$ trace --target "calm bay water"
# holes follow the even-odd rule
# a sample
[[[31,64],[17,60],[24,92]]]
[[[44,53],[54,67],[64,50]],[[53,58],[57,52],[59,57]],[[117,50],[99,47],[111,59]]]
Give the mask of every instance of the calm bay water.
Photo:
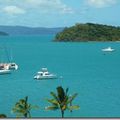
[[[18,70],[13,72],[9,75],[0,75],[0,113],[5,113],[9,117],[16,117],[12,112],[11,114],[11,109],[14,105],[20,98],[24,98],[25,96],[29,96],[29,102],[35,105],[39,105],[41,109],[32,111],[32,117],[61,117],[60,112],[58,111],[45,111],[44,107],[49,105],[45,99],[47,98],[51,98],[50,91],[56,91],[56,87],[60,85],[65,88],[69,87],[69,93],[73,94],[77,92],[79,96],[74,100],[74,104],[80,105],[80,109],[72,113],[66,112],[64,117],[120,117],[120,43],[116,42],[99,42],[65,43],[51,42],[55,36],[49,35],[42,35],[40,36],[24,36],[4,37],[0,37],[0,46],[5,46],[10,50],[9,53],[12,53],[13,59],[19,66]],[[39,71],[42,67],[47,67],[50,72],[56,73],[59,77],[62,76],[62,78],[55,80],[47,80],[39,81],[32,79],[38,70]],[[112,53],[104,54],[100,49],[107,47],[110,46],[116,49],[116,51]],[[7,60],[4,50],[0,48],[0,57],[1,61]]]

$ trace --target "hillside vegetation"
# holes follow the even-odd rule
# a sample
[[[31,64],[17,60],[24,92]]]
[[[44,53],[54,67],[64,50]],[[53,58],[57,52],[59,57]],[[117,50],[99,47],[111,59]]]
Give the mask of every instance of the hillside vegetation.
[[[75,40],[75,42],[84,41],[120,41],[120,27],[111,26],[98,24],[88,23],[84,24],[77,24],[74,26],[67,28],[66,28],[61,32],[57,33],[55,37],[55,41],[66,41],[64,42],[70,41],[74,42]]]

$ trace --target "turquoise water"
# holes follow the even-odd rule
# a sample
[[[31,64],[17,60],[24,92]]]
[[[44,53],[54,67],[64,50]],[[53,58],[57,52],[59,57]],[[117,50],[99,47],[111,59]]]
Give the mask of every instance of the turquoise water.
[[[61,43],[51,42],[54,36],[50,35],[42,36],[26,36],[4,37],[0,37],[0,46],[5,46],[12,51],[13,60],[19,65],[18,71],[14,71],[9,75],[0,75],[0,113],[4,113],[11,117],[16,117],[12,112],[11,114],[11,109],[14,105],[20,98],[24,98],[25,96],[29,96],[29,102],[35,105],[39,105],[41,109],[32,111],[32,117],[61,117],[60,112],[58,111],[45,111],[44,107],[49,105],[45,99],[47,98],[51,98],[50,91],[56,91],[56,86],[62,85],[64,88],[69,87],[69,93],[73,94],[77,92],[79,96],[74,100],[74,104],[80,105],[80,109],[71,113],[65,111],[65,117],[120,117],[120,43],[116,42],[101,42],[69,43]],[[49,80],[39,81],[32,79],[38,70],[43,67],[47,67],[49,71],[55,73],[59,76],[62,76],[62,78],[55,80]],[[116,51],[112,53],[104,54],[100,49],[107,47],[110,46],[116,49]],[[0,52],[2,61],[7,59],[1,54],[5,52],[1,48]]]

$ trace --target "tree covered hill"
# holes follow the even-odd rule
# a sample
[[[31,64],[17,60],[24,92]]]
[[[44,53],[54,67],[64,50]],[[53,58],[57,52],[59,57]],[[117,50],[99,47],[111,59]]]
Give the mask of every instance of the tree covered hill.
[[[99,24],[87,23],[85,24],[77,24],[74,26],[67,28],[66,28],[61,32],[57,33],[55,37],[55,41],[63,41],[65,42],[70,41],[74,42],[75,40],[75,42],[84,41],[120,41],[120,27],[111,26]]]

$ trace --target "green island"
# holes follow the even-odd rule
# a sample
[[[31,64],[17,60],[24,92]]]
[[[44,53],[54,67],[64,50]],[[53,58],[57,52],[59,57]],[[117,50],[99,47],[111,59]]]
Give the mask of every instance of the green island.
[[[8,34],[4,32],[0,31],[0,36],[8,36]]]
[[[120,27],[111,26],[99,24],[90,23],[82,24],[78,23],[73,26],[71,27],[66,28],[68,27],[64,28],[64,30],[63,31],[56,34],[54,42],[55,41],[68,42],[72,41],[70,42],[82,42],[86,41],[84,42],[89,41],[120,41]]]

